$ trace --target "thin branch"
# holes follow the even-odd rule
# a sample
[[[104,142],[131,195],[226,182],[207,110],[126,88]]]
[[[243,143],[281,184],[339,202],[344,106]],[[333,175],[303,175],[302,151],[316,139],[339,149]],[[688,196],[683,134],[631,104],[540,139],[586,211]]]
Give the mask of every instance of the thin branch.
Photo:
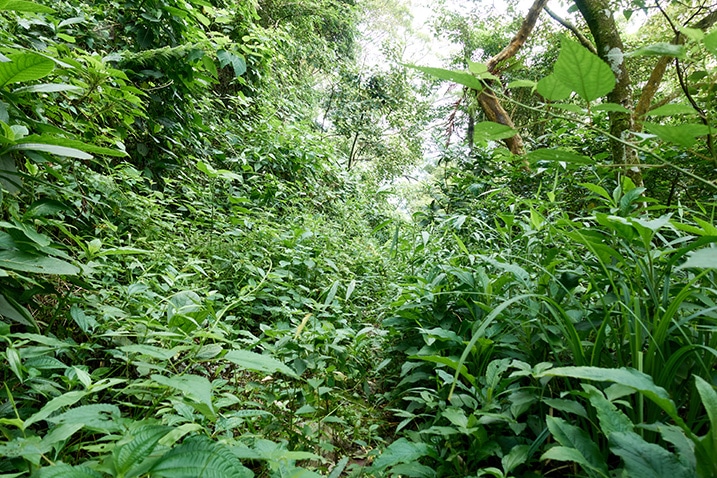
[[[685,96],[693,108],[698,114],[703,124],[709,127],[709,122],[706,113],[698,104],[690,92],[685,80],[683,68],[678,57],[674,59],[677,76],[680,86]],[[682,36],[680,31],[675,25],[665,10],[663,9],[658,0],[655,0],[657,7],[668,23],[675,34],[675,43],[679,43]],[[707,143],[708,149],[713,158],[713,162],[717,163],[717,155],[714,148],[713,137],[711,133],[707,135]],[[713,15],[710,14],[702,20],[711,19]],[[714,21],[717,20],[717,16],[714,16]]]
[[[670,57],[661,57],[655,65],[647,82],[643,88],[638,102],[635,109],[635,119],[639,121],[641,117],[645,115],[650,108],[651,103],[658,90],[671,59]],[[690,27],[704,31],[708,29],[717,22],[717,10],[714,10]],[[684,43],[684,37],[675,26],[672,21],[661,8],[661,6],[656,2],[658,8],[666,18],[675,33],[675,39],[673,43],[678,45]],[[641,129],[638,122],[638,130]]]
[[[501,52],[489,59],[486,64],[488,71],[495,74],[497,65],[502,62],[514,56],[517,52],[524,44],[532,32],[536,24],[541,11],[546,5],[548,0],[535,0],[527,14],[519,30],[507,46]]]
[[[577,27],[568,21],[562,18],[556,13],[547,6],[543,7],[543,9],[546,13],[560,24],[567,29],[572,32],[582,45],[593,53],[597,55],[597,51],[593,44],[588,39]]]
[[[490,73],[497,74],[498,65],[514,56],[525,43],[532,32],[542,10],[549,0],[535,0],[529,10],[518,31],[505,48],[486,62],[486,67]],[[502,106],[499,100],[489,86],[489,81],[486,85],[477,95],[477,99],[487,118],[491,121],[513,128],[516,128],[509,114]],[[521,136],[517,134],[503,141],[513,154],[522,155],[525,151]],[[526,169],[529,169],[525,161]]]

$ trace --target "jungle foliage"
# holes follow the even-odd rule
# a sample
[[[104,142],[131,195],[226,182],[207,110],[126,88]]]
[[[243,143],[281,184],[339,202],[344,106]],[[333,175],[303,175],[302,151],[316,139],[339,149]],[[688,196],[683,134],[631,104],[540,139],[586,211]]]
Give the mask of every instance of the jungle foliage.
[[[604,41],[587,12],[601,1],[575,1],[574,18],[551,23],[544,12],[519,54],[506,57],[503,48],[526,23],[522,11],[491,29],[489,19],[443,10],[435,15],[435,29],[461,48],[445,67],[404,65],[395,37],[384,45],[385,66],[360,67],[361,25],[377,9],[403,15],[400,5],[342,0],[105,0],[96,2],[0,0],[0,377],[0,477],[405,477],[552,476],[709,477],[717,475],[717,298],[713,118],[717,69],[717,14],[701,3],[609,5],[616,15],[648,14],[642,30],[630,37],[612,23],[623,42],[618,63],[631,71],[631,85],[655,86],[646,108],[632,98],[611,102],[621,77],[597,45]],[[413,173],[427,150],[439,150],[439,158],[398,211],[396,177]],[[460,86],[450,108],[430,109],[430,91],[446,81]],[[424,129],[438,116],[447,118],[449,135],[426,147]],[[486,120],[486,94],[510,116],[510,123]],[[501,142],[520,135],[521,155]]]

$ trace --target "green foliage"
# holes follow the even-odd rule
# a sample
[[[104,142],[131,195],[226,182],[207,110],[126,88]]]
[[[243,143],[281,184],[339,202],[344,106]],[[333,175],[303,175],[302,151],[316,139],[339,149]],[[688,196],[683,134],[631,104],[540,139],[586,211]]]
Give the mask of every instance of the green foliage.
[[[577,476],[715,476],[716,435],[715,238],[712,203],[694,201],[672,209],[647,196],[646,188],[603,171],[606,117],[626,107],[598,101],[615,83],[609,66],[574,42],[563,41],[551,74],[546,62],[533,77],[514,83],[516,97],[534,89],[546,99],[561,102],[576,92],[575,102],[542,104],[534,112],[546,134],[530,143],[531,178],[513,168],[513,158],[490,143],[516,133],[495,123],[479,122],[473,133],[483,144],[469,156],[447,147],[427,207],[402,220],[376,183],[395,176],[422,156],[420,131],[429,119],[426,103],[417,101],[415,80],[402,67],[359,69],[353,62],[357,10],[352,2],[232,2],[125,0],[93,3],[52,2],[52,9],[29,1],[0,1],[0,182],[2,186],[0,229],[0,475],[49,477],[300,476],[537,476],[569,472]],[[651,111],[638,152],[671,164],[705,148],[712,118],[676,127],[677,118],[696,110],[692,102],[677,101]],[[713,34],[693,34],[683,49],[658,44],[635,50],[634,55],[670,54],[686,62],[698,52],[714,50]],[[466,56],[467,73],[444,69],[415,69],[474,88],[497,78]],[[371,158],[362,183],[340,163]],[[501,37],[484,32],[464,39],[467,50],[481,34],[497,49]],[[695,85],[699,105],[712,104],[711,89]],[[446,26],[465,33],[465,24]]]

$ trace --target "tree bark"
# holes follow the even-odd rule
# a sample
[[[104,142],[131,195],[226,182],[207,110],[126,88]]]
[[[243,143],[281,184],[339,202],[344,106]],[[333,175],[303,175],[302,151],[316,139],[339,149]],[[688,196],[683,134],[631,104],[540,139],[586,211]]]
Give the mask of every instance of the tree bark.
[[[648,112],[653,99],[657,92],[665,74],[668,66],[673,58],[665,56],[660,58],[653,69],[649,78],[642,91],[634,112],[634,118],[636,130],[640,131],[642,127],[641,122],[642,117]],[[708,29],[717,22],[717,9],[707,15],[690,27],[691,28],[699,29],[704,31]],[[673,43],[678,45],[684,43],[684,36],[680,35],[675,38]]]
[[[520,28],[508,45],[500,52],[485,63],[490,74],[499,74],[498,67],[500,63],[513,57],[524,44],[532,32],[541,12],[549,0],[535,0],[528,12]],[[488,85],[478,93],[477,99],[488,120],[505,125],[511,128],[515,127],[510,115],[503,107],[496,95]],[[505,140],[504,143],[513,154],[521,155],[525,153],[523,142],[519,134]]]
[[[624,46],[616,23],[613,17],[613,11],[608,0],[573,0],[586,22],[595,41],[598,55],[609,64],[616,78],[616,85],[612,92],[607,95],[608,102],[619,104],[629,110],[633,107],[631,80],[624,61]],[[631,179],[636,186],[642,186],[643,182],[639,159],[635,150],[629,147],[625,143],[631,131],[635,131],[632,114],[623,112],[609,112],[611,135],[618,139],[611,139],[610,143],[613,161],[618,164],[626,164],[625,174]]]

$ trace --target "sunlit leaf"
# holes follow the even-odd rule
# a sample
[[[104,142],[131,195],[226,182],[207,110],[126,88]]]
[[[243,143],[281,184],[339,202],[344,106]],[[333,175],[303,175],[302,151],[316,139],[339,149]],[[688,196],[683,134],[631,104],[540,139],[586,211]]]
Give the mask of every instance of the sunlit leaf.
[[[687,259],[684,263],[677,267],[677,269],[691,268],[702,269],[717,269],[717,248],[704,248],[692,252],[689,254]]]
[[[32,53],[20,53],[9,56],[11,62],[0,62],[0,87],[13,83],[30,81],[39,79],[44,77],[51,73],[54,68],[55,64],[52,60],[40,55]],[[1,10],[3,5],[0,5]]]
[[[610,448],[612,452],[623,459],[627,475],[633,478],[692,478],[696,476],[694,469],[681,462],[677,456],[655,443],[648,443],[639,434],[632,432],[616,432],[609,435]]]
[[[150,476],[155,477],[180,478],[252,478],[254,475],[252,471],[244,467],[239,460],[230,450],[227,446],[214,442],[202,436],[188,438],[180,445],[174,448],[164,455],[151,469]]]
[[[647,112],[645,116],[667,116],[685,114],[689,114],[693,115],[698,114],[692,106],[684,104],[667,104],[654,109]]]
[[[581,379],[617,383],[634,389],[640,392],[659,406],[672,418],[677,418],[677,410],[674,403],[665,389],[654,384],[653,380],[650,376],[631,368],[604,368],[583,366],[581,367],[558,367],[547,370],[540,375],[545,376],[556,376],[569,377]]]
[[[44,5],[28,0],[0,0],[0,11],[9,11],[33,13],[54,13],[53,9]]]
[[[704,37],[703,41],[705,46],[713,55],[717,56],[717,28],[710,33]]]
[[[23,272],[54,275],[74,275],[80,272],[79,268],[65,261],[53,257],[32,255],[28,253],[8,250],[2,250],[0,253],[0,269],[8,269]]]
[[[594,164],[593,160],[585,156],[563,149],[552,149],[542,148],[529,152],[526,156],[529,161],[534,162],[560,162],[576,164]]]
[[[474,137],[475,141],[488,141],[490,140],[495,141],[510,138],[516,135],[517,131],[509,126],[489,121],[482,121],[484,122],[477,123],[474,128]]]
[[[211,384],[205,377],[201,376],[188,374],[184,375],[177,375],[169,377],[161,375],[153,374],[151,377],[154,382],[170,387],[179,391],[188,398],[206,406],[213,415],[214,409],[212,402],[212,388]]]
[[[657,56],[668,56],[683,59],[686,53],[686,49],[684,45],[679,45],[663,42],[645,46],[625,54],[626,57]]]
[[[429,454],[430,449],[428,445],[424,443],[419,443],[411,442],[404,438],[400,438],[387,447],[382,454],[377,457],[372,467],[379,470],[401,463],[410,463],[418,461],[418,459]]]
[[[586,431],[558,417],[547,416],[546,421],[549,429],[552,435],[563,447],[576,450],[580,456],[576,456],[569,451],[570,461],[574,461],[591,470],[599,470],[603,475],[607,475],[607,466],[603,458],[599,448]],[[557,450],[552,454],[552,459],[559,459],[555,456]],[[545,455],[540,459],[546,459]]]
[[[270,356],[260,354],[245,350],[230,350],[223,358],[245,369],[257,372],[271,373],[280,372],[291,377],[297,377],[297,374],[292,369],[282,362]]]
[[[609,65],[577,42],[564,38],[561,43],[561,49],[554,67],[554,74],[558,80],[568,87],[586,101],[593,101],[612,91],[615,85],[615,76]]]
[[[546,99],[550,101],[561,101],[569,97],[572,91],[568,86],[561,82],[555,74],[551,74],[538,81],[536,89],[537,92]]]
[[[667,125],[661,125],[653,123],[645,122],[644,125],[645,130],[657,136],[664,141],[670,142],[688,148],[694,145],[697,137],[710,134],[711,130],[707,125],[701,124],[689,124]]]
[[[478,91],[483,90],[483,85],[481,81],[472,74],[462,71],[447,70],[441,68],[427,67],[412,65],[406,65],[407,67],[412,68],[440,79],[454,82]]]
[[[101,478],[105,475],[101,473],[84,466],[73,466],[61,463],[56,465],[42,468],[37,471],[33,476],[33,478]]]

